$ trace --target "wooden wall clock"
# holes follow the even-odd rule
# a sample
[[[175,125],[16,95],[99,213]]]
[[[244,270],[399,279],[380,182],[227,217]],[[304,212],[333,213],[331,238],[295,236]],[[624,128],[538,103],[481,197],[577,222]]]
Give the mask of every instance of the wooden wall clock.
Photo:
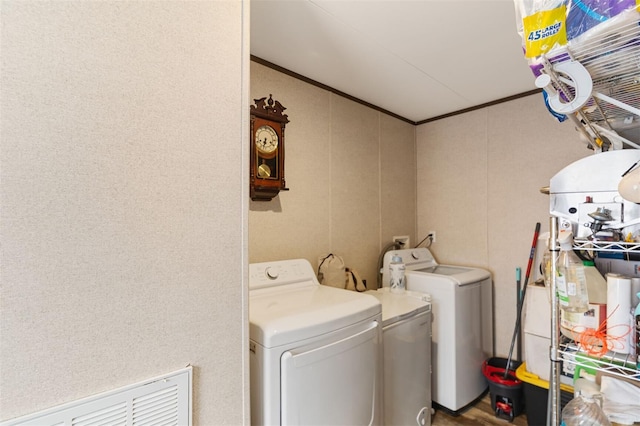
[[[255,201],[270,201],[282,190],[286,190],[284,167],[285,153],[285,126],[289,121],[287,115],[282,113],[286,109],[277,101],[273,100],[270,93],[268,101],[266,97],[254,100],[255,105],[250,106],[250,198]]]

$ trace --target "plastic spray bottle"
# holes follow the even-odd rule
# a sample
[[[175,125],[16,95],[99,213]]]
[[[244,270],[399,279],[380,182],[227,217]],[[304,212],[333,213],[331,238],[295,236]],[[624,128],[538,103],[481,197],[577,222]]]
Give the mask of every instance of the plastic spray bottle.
[[[560,245],[560,254],[558,259],[557,284],[558,295],[560,306],[565,311],[578,313],[587,312],[589,301],[587,290],[586,276],[583,263],[573,251],[573,234],[568,231],[559,231],[558,241]]]
[[[390,291],[393,293],[403,293],[406,289],[405,266],[402,259],[398,254],[394,254],[391,263],[389,264],[390,278]]]

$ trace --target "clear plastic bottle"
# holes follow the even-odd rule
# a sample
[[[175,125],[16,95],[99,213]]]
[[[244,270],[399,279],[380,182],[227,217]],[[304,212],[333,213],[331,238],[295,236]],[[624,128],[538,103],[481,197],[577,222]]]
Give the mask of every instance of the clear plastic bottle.
[[[557,284],[557,288],[560,307],[567,312],[573,312],[580,313],[588,311],[589,300],[587,290],[587,284],[585,270],[582,262],[573,251],[573,242],[572,233],[567,231],[560,231],[558,239],[561,251],[558,259]]]
[[[390,291],[393,293],[401,293],[405,292],[406,287],[405,266],[402,259],[398,254],[393,255],[391,263],[389,264],[390,278]]]
[[[575,398],[568,402],[562,410],[562,421],[561,425],[566,426],[582,426],[586,425],[601,426],[611,426],[610,422],[598,403],[597,404],[595,396],[578,395]]]

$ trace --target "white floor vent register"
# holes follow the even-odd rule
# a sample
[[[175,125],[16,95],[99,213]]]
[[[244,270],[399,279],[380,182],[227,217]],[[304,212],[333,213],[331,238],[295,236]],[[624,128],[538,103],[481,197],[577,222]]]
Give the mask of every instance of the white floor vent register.
[[[128,426],[192,426],[192,366],[176,371],[176,372],[59,406],[41,412],[2,422],[0,426],[113,426],[117,425]]]

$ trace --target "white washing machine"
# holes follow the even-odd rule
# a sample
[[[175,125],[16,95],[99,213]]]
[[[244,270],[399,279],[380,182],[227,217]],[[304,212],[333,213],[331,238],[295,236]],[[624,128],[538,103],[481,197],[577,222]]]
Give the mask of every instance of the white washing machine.
[[[385,288],[366,292],[379,299],[382,305],[384,398],[384,425],[406,425],[429,426],[431,421],[431,307],[429,296],[423,293],[409,292],[402,294],[392,294]]]
[[[312,267],[306,259],[250,264],[249,286],[251,419],[253,425],[376,425],[382,423],[382,325],[381,305],[377,299],[370,295],[319,285]]]
[[[432,399],[435,404],[453,413],[457,413],[484,395],[488,389],[488,385],[482,373],[482,365],[485,360],[493,356],[493,330],[492,287],[491,274],[484,269],[437,264],[429,249],[422,248],[391,251],[385,254],[383,265],[383,286],[389,286],[388,265],[393,255],[397,254],[401,256],[406,266],[407,290],[428,293],[431,297],[433,321],[432,330]]]

